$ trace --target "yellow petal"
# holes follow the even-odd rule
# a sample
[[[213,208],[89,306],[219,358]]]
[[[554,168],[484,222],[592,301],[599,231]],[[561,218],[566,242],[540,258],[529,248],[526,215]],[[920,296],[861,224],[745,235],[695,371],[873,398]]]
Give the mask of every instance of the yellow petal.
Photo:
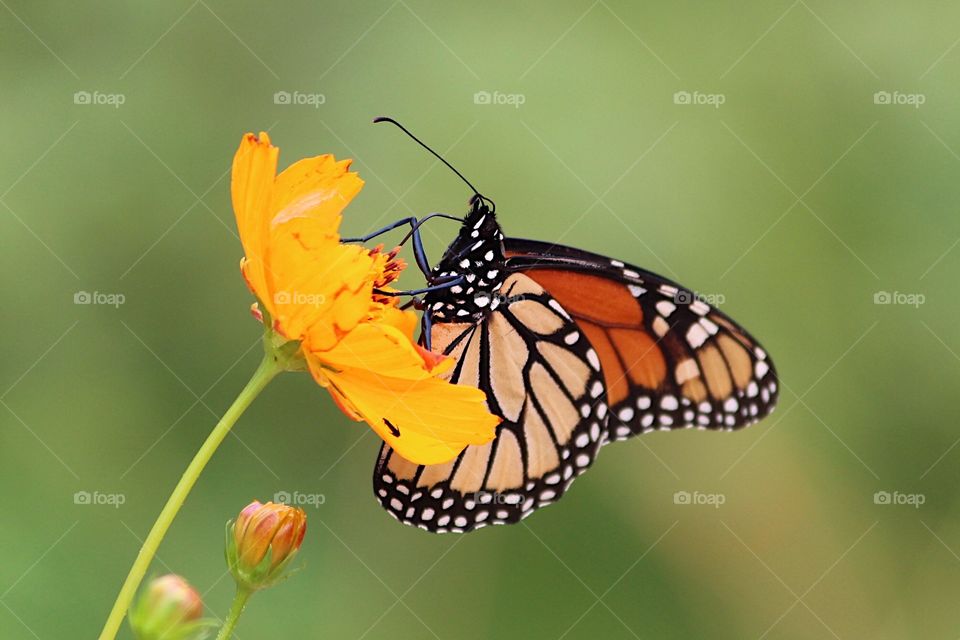
[[[284,224],[274,232],[270,247],[270,271],[267,275],[268,289],[272,292],[273,314],[279,330],[289,339],[308,340],[312,343],[311,348],[322,350],[332,347],[340,332],[350,330],[369,315],[372,287],[368,277],[372,259],[363,247],[350,245],[341,245],[332,238],[316,243],[304,243],[303,238],[315,224],[312,220],[298,219]]]
[[[447,357],[438,365],[430,369],[419,351],[404,332],[396,327],[384,322],[366,322],[356,327],[346,335],[330,350],[315,354],[327,367],[337,370],[360,369],[369,370],[374,374],[382,377],[413,380],[422,380],[444,373],[454,365],[453,359]]]
[[[454,363],[453,359],[438,353],[432,352],[422,347],[416,342],[415,333],[420,322],[415,313],[401,310],[395,306],[387,306],[382,309],[378,322],[393,326],[402,332],[408,339],[423,361],[424,367],[434,375],[446,372],[453,367]]]
[[[236,153],[232,164],[231,194],[240,237],[246,257],[242,265],[243,272],[249,286],[262,301],[269,296],[265,280],[265,255],[269,232],[269,204],[271,200],[279,150],[271,145],[269,136],[262,131],[259,137],[249,133],[244,136]]]
[[[351,160],[337,162],[331,154],[299,160],[277,175],[270,207],[272,218],[271,224],[275,226],[296,218],[310,218],[319,223],[320,227],[336,234],[340,222],[341,212],[360,190],[364,183],[356,173],[348,171]]]
[[[383,308],[381,318],[383,323],[394,327],[401,331],[410,341],[414,340],[416,330],[420,323],[416,314],[410,311],[405,311],[393,306],[388,306]]]
[[[355,416],[360,416],[377,432],[380,437],[403,457],[417,464],[439,464],[453,459],[469,444],[485,444],[493,439],[499,419],[487,410],[484,393],[476,388],[451,384],[438,378],[410,379],[386,377],[368,369],[349,369],[338,372],[322,371],[338,394],[342,397],[338,403],[347,405]],[[312,368],[318,365],[317,361],[308,359]]]

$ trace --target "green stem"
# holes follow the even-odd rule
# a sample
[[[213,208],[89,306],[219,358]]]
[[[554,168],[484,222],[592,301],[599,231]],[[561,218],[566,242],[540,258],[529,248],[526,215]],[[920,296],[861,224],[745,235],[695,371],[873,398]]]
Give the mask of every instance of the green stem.
[[[249,381],[200,447],[171,494],[146,538],[126,578],[98,640],[114,640],[125,614],[163,538],[204,468],[237,420],[272,379],[284,369],[284,362],[273,353],[268,352]]]
[[[228,640],[231,636],[236,625],[240,617],[244,610],[248,600],[254,591],[238,586],[231,608],[226,619],[217,636],[216,640]]]

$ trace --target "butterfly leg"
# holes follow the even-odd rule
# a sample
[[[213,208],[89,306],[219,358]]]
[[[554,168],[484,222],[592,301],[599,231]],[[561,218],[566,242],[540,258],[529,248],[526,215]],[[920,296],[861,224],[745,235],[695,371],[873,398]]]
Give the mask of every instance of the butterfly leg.
[[[429,313],[424,312],[421,317],[421,332],[420,345],[431,351],[431,334],[432,322],[429,317]],[[399,307],[402,310],[406,310],[412,307],[417,310],[421,311],[425,311],[425,304],[421,298],[417,297],[413,297]]]
[[[424,288],[404,291],[386,291],[375,289],[374,292],[380,295],[389,297],[408,296],[413,296],[431,292],[450,288],[457,285],[461,284],[465,281],[465,277],[459,275],[436,281],[437,283]]]
[[[425,349],[432,352],[432,322],[429,312],[424,312],[421,317],[421,340]]]
[[[425,309],[425,304],[422,298],[414,296],[399,308],[405,310],[411,307],[424,312],[421,316],[421,334],[420,341],[421,345],[428,350],[432,350],[432,342],[431,338],[432,326],[432,320],[429,312]],[[462,276],[455,279],[431,288],[435,290],[453,286],[462,281]]]
[[[433,283],[432,271],[423,246],[419,227],[429,219],[439,217],[462,222],[462,218],[443,213],[432,213],[420,219],[413,217],[404,218],[371,233],[360,237],[342,239],[343,243],[364,243],[396,228],[408,225],[410,229],[400,242],[398,246],[403,246],[408,240],[413,239],[413,249],[416,262],[418,267],[430,283]]]
[[[439,282],[432,277],[432,269],[427,258],[425,250],[422,243],[420,228],[426,221],[432,218],[439,217],[460,221],[463,219],[447,214],[441,213],[432,213],[420,219],[411,218],[409,223],[411,228],[408,232],[401,240],[400,244],[401,246],[412,238],[414,255],[418,267],[424,275],[429,284],[434,284]]]
[[[432,274],[432,269],[429,264],[423,244],[419,228],[419,223],[414,222],[412,226],[410,233],[405,237],[401,243],[406,241],[412,234],[413,242],[413,250],[416,262],[419,268],[424,275],[428,283],[432,284],[434,281]]]
[[[401,219],[367,235],[354,238],[346,238],[342,239],[342,243],[364,243],[370,240],[386,233],[394,229],[406,225],[414,226],[417,222],[417,218],[413,217],[409,217],[407,218]]]
[[[416,262],[419,268],[429,280],[431,270],[419,236],[418,226],[423,222],[414,217],[409,217],[398,220],[378,230],[363,236],[342,239],[342,243],[365,243],[372,239],[384,234],[399,227],[409,225],[411,229],[401,242],[400,247],[410,238],[412,233],[414,237],[414,254]]]

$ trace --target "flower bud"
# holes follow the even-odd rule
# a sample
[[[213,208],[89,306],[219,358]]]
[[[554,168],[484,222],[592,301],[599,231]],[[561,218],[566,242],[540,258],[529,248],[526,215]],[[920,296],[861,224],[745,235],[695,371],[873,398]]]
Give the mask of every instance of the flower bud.
[[[129,621],[137,640],[199,640],[207,636],[207,631],[216,624],[209,620],[202,619],[203,604],[199,595],[184,578],[174,574],[169,574],[152,580],[130,611]]]
[[[271,502],[264,504],[254,501],[242,510],[236,520],[227,524],[226,558],[229,568],[239,586],[246,589],[255,590],[271,586],[283,578],[284,573],[300,548],[306,529],[306,515],[301,509]]]

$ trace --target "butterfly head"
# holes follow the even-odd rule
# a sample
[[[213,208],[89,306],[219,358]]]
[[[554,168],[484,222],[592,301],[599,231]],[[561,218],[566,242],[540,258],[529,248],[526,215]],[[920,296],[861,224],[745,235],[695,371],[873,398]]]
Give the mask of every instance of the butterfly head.
[[[451,322],[477,320],[499,305],[501,288],[505,277],[505,260],[502,231],[495,217],[495,210],[491,201],[478,194],[471,199],[471,208],[456,239],[452,242],[433,270],[432,276],[439,281],[463,280],[452,286],[428,293],[424,300],[433,319]]]

